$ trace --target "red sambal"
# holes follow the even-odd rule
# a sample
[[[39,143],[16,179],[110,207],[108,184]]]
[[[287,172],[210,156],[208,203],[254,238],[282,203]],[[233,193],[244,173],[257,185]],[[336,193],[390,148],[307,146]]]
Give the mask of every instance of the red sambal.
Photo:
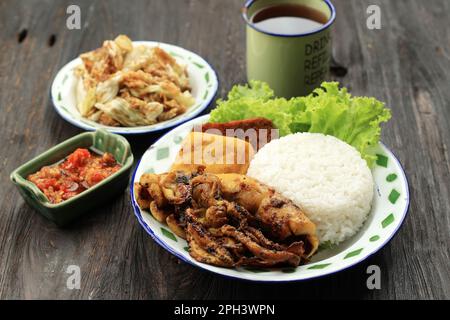
[[[102,155],[98,155],[82,148],[78,148],[62,162],[51,166],[46,166],[42,168],[37,172],[28,176],[28,180],[32,182],[46,195],[50,202],[56,204],[75,196],[88,189],[119,170],[122,166],[117,163],[112,154],[106,152]]]

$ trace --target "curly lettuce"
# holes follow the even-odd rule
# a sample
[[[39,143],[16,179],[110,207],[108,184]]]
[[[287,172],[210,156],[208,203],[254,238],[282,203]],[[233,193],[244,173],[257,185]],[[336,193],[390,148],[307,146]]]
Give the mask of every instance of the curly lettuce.
[[[280,136],[301,132],[321,133],[334,136],[356,148],[371,168],[377,158],[371,151],[371,148],[379,143],[381,132],[381,124],[388,121],[391,117],[391,113],[383,103],[374,98],[366,97],[352,97],[345,88],[339,88],[339,82],[325,82],[309,96],[290,99],[276,98],[273,92],[266,83],[257,81],[250,81],[249,85],[237,85],[230,91],[226,100],[219,100],[216,108],[211,113],[210,122],[221,123],[236,120],[242,120],[257,117],[262,117],[272,120],[274,124],[279,130]]]
[[[217,100],[217,107],[211,112],[210,121],[214,123],[222,123],[237,120],[241,120],[258,117],[270,119],[279,130],[280,135],[284,136],[292,133],[289,126],[292,122],[294,113],[291,112],[291,103],[287,100],[283,98],[275,98],[272,89],[266,83],[258,81],[250,81],[250,85],[235,85],[229,93],[226,100]]]

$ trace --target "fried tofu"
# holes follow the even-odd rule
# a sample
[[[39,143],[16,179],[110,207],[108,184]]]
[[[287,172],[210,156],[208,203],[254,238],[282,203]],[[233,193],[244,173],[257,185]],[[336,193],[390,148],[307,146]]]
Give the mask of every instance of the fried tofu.
[[[191,132],[184,141],[174,163],[171,168],[171,171],[195,172],[202,171],[206,173],[234,173],[245,174],[254,155],[254,149],[250,144],[243,140],[232,137],[222,136],[199,132]]]

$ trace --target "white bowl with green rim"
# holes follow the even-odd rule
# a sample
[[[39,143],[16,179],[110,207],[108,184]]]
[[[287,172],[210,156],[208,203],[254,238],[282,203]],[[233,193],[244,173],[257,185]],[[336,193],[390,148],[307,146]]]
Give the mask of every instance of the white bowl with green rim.
[[[183,48],[173,45],[160,42],[148,41],[133,41],[133,45],[144,45],[152,47],[158,46],[173,56],[177,62],[186,65],[193,96],[196,102],[184,113],[172,119],[147,126],[129,127],[118,127],[106,126],[82,117],[76,106],[76,89],[77,79],[74,75],[73,69],[82,63],[81,59],[77,58],[66,64],[57,74],[53,82],[51,89],[51,96],[54,107],[58,114],[67,121],[76,126],[86,130],[91,131],[98,129],[103,129],[113,133],[125,135],[144,134],[159,131],[173,127],[189,120],[197,116],[209,106],[215,97],[219,84],[217,75],[215,71],[207,61],[198,55]]]
[[[371,211],[367,220],[362,228],[355,236],[341,244],[332,248],[322,248],[312,259],[310,263],[296,268],[274,268],[270,269],[244,268],[229,269],[212,266],[198,262],[188,254],[186,241],[172,233],[168,227],[154,219],[148,211],[141,210],[135,200],[133,185],[145,173],[163,173],[168,171],[181,147],[181,143],[194,126],[208,121],[209,114],[190,121],[172,130],[161,138],[146,151],[137,166],[133,175],[130,189],[131,201],[136,217],[142,226],[158,244],[182,260],[200,268],[229,277],[255,281],[280,282],[297,281],[315,278],[341,271],[365,260],[386,245],[398,231],[406,217],[409,205],[409,194],[408,183],[404,172],[399,162],[390,150],[381,143],[377,146],[376,151],[378,159],[372,171],[376,189]]]

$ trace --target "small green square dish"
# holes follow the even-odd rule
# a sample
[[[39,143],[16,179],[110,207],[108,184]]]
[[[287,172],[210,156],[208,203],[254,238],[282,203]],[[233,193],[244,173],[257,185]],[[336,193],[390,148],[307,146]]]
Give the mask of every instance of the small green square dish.
[[[83,133],[73,137],[55,146],[33,159],[24,164],[12,172],[10,176],[11,181],[17,186],[22,196],[26,202],[44,216],[55,223],[60,226],[66,225],[74,220],[78,217],[105,203],[124,190],[128,184],[131,169],[133,162],[133,157],[129,143],[124,137],[103,130]],[[92,148],[101,152],[107,152],[112,154],[116,160],[122,167],[116,172],[92,187],[69,199],[57,204],[52,204],[36,185],[26,179],[28,175],[36,172],[44,166],[48,166],[54,164],[63,159],[78,148]]]

